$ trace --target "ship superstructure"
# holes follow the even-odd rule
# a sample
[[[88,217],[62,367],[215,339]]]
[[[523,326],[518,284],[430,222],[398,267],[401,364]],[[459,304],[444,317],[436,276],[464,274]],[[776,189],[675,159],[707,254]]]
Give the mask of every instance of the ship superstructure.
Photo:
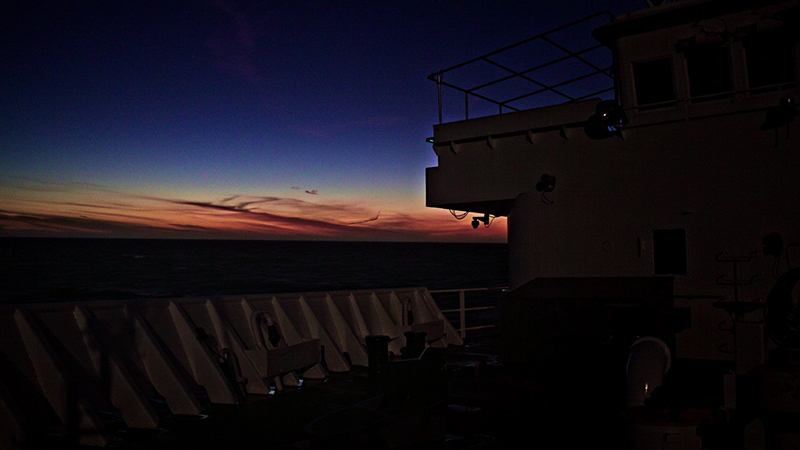
[[[470,217],[474,228],[490,224],[494,217],[507,216],[511,293],[502,301],[501,319],[505,361],[572,374],[575,360],[592,361],[593,381],[580,384],[583,391],[615,389],[599,376],[626,366],[616,355],[629,350],[628,382],[658,366],[657,385],[638,379],[648,398],[676,358],[683,369],[657,401],[659,408],[628,403],[627,448],[740,448],[762,421],[766,436],[751,439],[769,448],[798,448],[800,432],[794,425],[800,406],[797,384],[798,310],[800,286],[800,129],[795,121],[800,90],[800,9],[797,1],[743,1],[689,0],[665,3],[615,17],[591,34],[612,53],[605,66],[589,57],[597,48],[556,42],[552,35],[563,28],[535,36],[557,52],[542,62],[536,52],[510,58],[494,52],[430,75],[439,87],[440,120],[429,139],[439,164],[426,170],[426,206],[450,210],[457,219]],[[505,72],[493,81],[453,83],[454,73],[469,65],[489,63]],[[707,407],[706,419],[718,424],[717,431],[704,430],[677,413],[692,405]],[[464,116],[448,122],[446,95],[465,96]],[[483,90],[510,81],[529,86],[530,92],[490,95]],[[575,60],[578,72],[565,69],[560,80],[538,70]],[[500,112],[476,118],[471,102],[484,102]],[[573,93],[574,83],[600,79],[589,86],[598,89]],[[543,104],[529,100],[543,93],[560,102]]]
[[[508,216],[510,288],[517,288],[535,279],[570,277],[672,277],[677,315],[691,314],[691,324],[676,334],[677,352],[683,357],[724,360],[735,358],[732,332],[716,325],[730,320],[727,310],[712,306],[720,301],[744,303],[764,301],[777,276],[800,263],[800,178],[796,175],[800,156],[800,132],[791,121],[798,112],[792,101],[798,99],[798,2],[717,1],[697,0],[674,2],[620,16],[594,31],[594,36],[613,51],[614,99],[593,98],[434,125],[433,143],[439,166],[426,169],[427,206],[468,212],[480,222],[492,216]],[[510,77],[536,78],[535,72],[511,71]],[[581,57],[580,51],[565,50],[565,56]],[[430,78],[442,80],[442,72]]]

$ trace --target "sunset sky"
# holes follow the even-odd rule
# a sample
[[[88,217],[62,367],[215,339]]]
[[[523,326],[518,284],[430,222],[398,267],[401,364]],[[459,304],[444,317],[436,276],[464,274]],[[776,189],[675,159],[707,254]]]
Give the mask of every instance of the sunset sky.
[[[419,1],[260,1],[208,0],[186,1],[28,0],[0,7],[0,236],[57,236],[504,242],[506,237],[506,218],[498,218],[489,228],[472,229],[469,220],[457,221],[448,211],[424,207],[424,169],[438,164],[435,153],[425,141],[438,119],[435,85],[424,78],[431,73],[606,8],[616,15],[645,7],[644,0],[580,1],[441,0]]]

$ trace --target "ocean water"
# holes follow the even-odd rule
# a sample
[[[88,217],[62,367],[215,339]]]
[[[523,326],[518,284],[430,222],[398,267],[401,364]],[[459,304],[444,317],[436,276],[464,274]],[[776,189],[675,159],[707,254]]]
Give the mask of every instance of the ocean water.
[[[506,244],[337,242],[283,241],[96,239],[36,238],[0,238],[0,304],[168,297],[180,297],[412,287],[420,286],[435,289],[507,286],[508,280]]]

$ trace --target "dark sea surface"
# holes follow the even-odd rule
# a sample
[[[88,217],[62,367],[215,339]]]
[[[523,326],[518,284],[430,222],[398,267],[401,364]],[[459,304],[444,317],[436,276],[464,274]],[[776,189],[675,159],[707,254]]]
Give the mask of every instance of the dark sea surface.
[[[89,239],[47,238],[0,238],[0,303],[21,303],[120,299],[151,297],[180,297],[413,287],[440,289],[507,286],[507,244],[416,243],[198,240]]]

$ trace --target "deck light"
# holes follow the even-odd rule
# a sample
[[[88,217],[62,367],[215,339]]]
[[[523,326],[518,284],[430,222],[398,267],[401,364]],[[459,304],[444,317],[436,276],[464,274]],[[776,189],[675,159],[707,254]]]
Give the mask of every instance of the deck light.
[[[584,126],[584,130],[587,136],[591,139],[605,139],[615,135],[622,138],[622,134],[620,128],[623,124],[627,123],[627,119],[621,107],[613,100],[605,100],[599,102],[596,107],[596,113],[589,117]]]
[[[482,222],[483,222],[485,226],[489,227],[490,217],[490,216],[487,212],[483,217],[479,217],[477,216],[473,217],[472,224],[471,222],[473,229],[477,229],[481,221]]]
[[[556,177],[547,174],[543,174],[540,178],[535,187],[538,192],[541,192],[541,198],[542,202],[549,205],[553,204],[552,200],[548,198],[546,194],[554,190],[556,181]]]
[[[556,181],[556,176],[551,176],[547,174],[543,174],[540,178],[540,181],[536,185],[536,190],[539,192],[552,192],[554,189]]]

